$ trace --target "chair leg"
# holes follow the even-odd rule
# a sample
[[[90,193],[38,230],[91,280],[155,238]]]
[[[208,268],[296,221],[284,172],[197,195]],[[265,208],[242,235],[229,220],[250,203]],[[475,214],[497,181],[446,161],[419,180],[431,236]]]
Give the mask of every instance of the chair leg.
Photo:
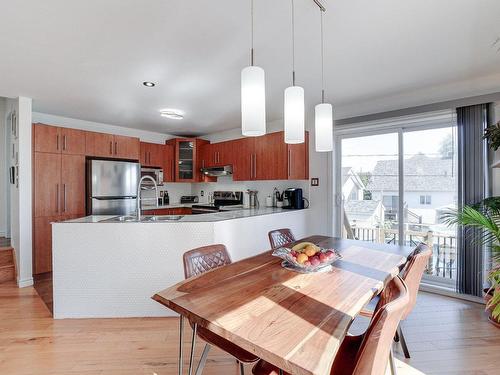
[[[191,348],[190,357],[189,367],[188,374],[191,375],[192,375],[192,372],[194,357],[195,344],[197,332],[197,325],[198,324],[194,323],[193,328],[191,344]]]
[[[397,330],[400,341],[406,359],[412,358],[410,356],[409,350],[406,343],[401,326],[399,325]]]
[[[206,344],[203,351],[197,367],[196,370],[195,375],[201,375],[205,366],[208,354],[211,348],[211,345],[207,344]]]
[[[391,348],[389,356],[389,361],[391,373],[393,375],[397,375],[397,371],[394,358],[392,346],[391,347]]]
[[[184,321],[184,317],[181,315],[179,319],[179,350],[178,375],[182,375],[183,369],[183,337]]]
[[[401,341],[400,340],[399,335],[397,330],[394,337],[394,341],[397,342]]]
[[[244,364],[241,362],[239,362],[240,374],[240,375],[244,375],[245,374],[244,371]]]

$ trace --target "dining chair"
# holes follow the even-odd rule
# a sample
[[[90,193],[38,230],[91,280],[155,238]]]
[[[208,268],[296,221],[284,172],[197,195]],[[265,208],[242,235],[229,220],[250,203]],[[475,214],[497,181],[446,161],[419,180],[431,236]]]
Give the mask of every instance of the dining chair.
[[[389,361],[393,372],[395,368],[392,353],[392,346],[393,338],[401,318],[409,302],[409,294],[406,286],[401,277],[397,276],[387,284],[381,294],[380,303],[365,333],[357,336],[345,336],[335,357],[330,374],[335,375],[384,375]],[[254,375],[270,375],[287,374],[276,367],[260,359],[252,370]]]
[[[294,242],[295,242],[295,238],[293,234],[290,229],[286,228],[282,228],[282,229],[273,230],[268,233],[269,240],[271,245],[271,248],[274,249],[281,247],[289,243]]]
[[[401,273],[402,278],[408,287],[410,300],[401,320],[404,321],[412,311],[416,304],[420,283],[428,263],[429,259],[432,255],[431,249],[425,243],[420,243],[408,257],[408,260]],[[395,341],[400,343],[406,358],[410,358],[409,350],[400,324],[396,332]],[[371,318],[373,315],[373,311],[365,309],[361,311],[360,315]]]
[[[184,253],[183,258],[185,279],[200,275],[206,272],[231,263],[231,258],[225,246],[221,244],[216,244],[193,249]],[[195,374],[200,375],[202,372],[211,346],[215,346],[235,357],[239,363],[241,375],[244,375],[244,368],[243,363],[251,363],[260,359],[254,355],[235,345],[231,342],[214,333],[203,327],[195,325],[191,321],[190,323],[193,329],[192,348],[189,374],[191,374],[191,369],[193,358],[194,341],[196,335],[206,342],[205,346],[199,361]]]

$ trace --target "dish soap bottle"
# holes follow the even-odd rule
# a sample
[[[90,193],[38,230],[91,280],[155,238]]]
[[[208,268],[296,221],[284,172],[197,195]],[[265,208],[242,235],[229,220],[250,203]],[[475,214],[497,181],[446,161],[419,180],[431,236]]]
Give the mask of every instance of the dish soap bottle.
[[[169,195],[167,190],[164,191],[163,201],[163,205],[169,205]]]

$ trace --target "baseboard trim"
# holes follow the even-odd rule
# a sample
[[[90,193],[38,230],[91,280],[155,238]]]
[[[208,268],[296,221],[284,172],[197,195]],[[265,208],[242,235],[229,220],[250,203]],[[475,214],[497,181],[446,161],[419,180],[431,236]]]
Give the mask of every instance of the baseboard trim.
[[[34,282],[32,277],[27,279],[21,280],[18,279],[17,282],[17,284],[19,288],[23,288],[25,287],[32,286]]]
[[[444,287],[438,286],[422,283],[419,288],[420,291],[422,291],[441,295],[449,297],[463,300],[480,304],[484,305],[485,303],[484,299],[480,297],[458,293],[453,290]]]

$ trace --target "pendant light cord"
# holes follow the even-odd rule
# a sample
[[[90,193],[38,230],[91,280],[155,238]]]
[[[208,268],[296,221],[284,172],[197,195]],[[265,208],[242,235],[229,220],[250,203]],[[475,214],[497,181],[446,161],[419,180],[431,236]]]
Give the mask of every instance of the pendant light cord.
[[[254,66],[254,0],[251,0],[251,58],[250,65],[253,66]]]
[[[320,9],[320,19],[321,39],[321,80],[322,94],[321,92],[322,97],[321,99],[323,104],[325,101],[325,97],[324,93],[325,91],[325,87],[324,82],[325,84],[324,77],[324,41],[323,20],[323,10]]]
[[[292,5],[291,14],[292,34],[292,86],[295,86],[295,31],[294,12],[294,0],[291,0],[291,7]]]

